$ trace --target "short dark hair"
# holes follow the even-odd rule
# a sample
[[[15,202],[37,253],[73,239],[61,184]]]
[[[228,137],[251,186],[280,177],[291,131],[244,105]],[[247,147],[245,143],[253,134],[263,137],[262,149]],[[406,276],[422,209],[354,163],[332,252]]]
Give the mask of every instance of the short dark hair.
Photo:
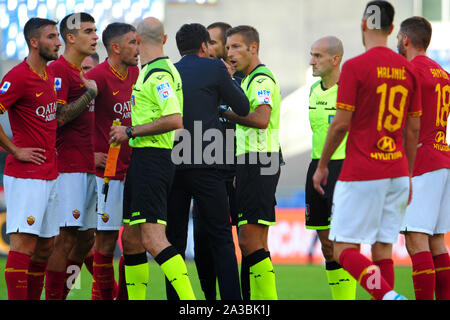
[[[256,42],[259,50],[259,45],[260,41],[259,38],[259,34],[257,30],[254,27],[246,25],[239,25],[241,26],[237,26],[230,29],[226,32],[226,37],[228,37],[235,34],[240,34],[243,36],[244,40],[249,47],[250,43]]]
[[[232,28],[230,24],[223,22],[216,22],[211,24],[207,27],[207,30],[215,28],[219,28],[221,31],[222,35],[221,39],[224,45],[226,42],[226,32],[230,29]]]
[[[403,21],[400,26],[400,32],[405,35],[407,35],[413,46],[417,48],[427,50],[431,40],[432,32],[432,26],[430,22],[426,19],[424,17],[414,16]]]
[[[105,29],[102,34],[102,41],[105,47],[107,52],[109,53],[111,44],[113,39],[119,37],[121,37],[126,34],[132,31],[136,33],[136,28],[130,24],[119,22],[116,22],[109,24]]]
[[[375,0],[377,1],[370,1],[366,6],[364,12],[364,18],[366,18],[372,15],[373,13],[369,11],[370,7],[375,6],[380,10],[380,28],[384,33],[388,33],[393,23],[395,12],[395,10],[393,6],[387,1],[379,0]]]
[[[36,18],[32,18],[27,21],[24,27],[24,37],[29,48],[30,46],[30,42],[31,38],[39,38],[41,33],[41,28],[46,26],[49,25],[57,25],[57,22],[53,20],[40,18],[34,17]]]
[[[177,31],[176,35],[176,39],[177,47],[179,51],[180,55],[192,54],[196,54],[200,50],[202,43],[206,43],[210,41],[210,37],[209,33],[206,28],[202,25],[197,23],[192,23],[190,24],[185,24]]]
[[[77,33],[79,29],[79,25],[77,29],[77,24],[72,22],[72,19],[76,19],[76,22],[82,23],[83,22],[90,22],[95,23],[95,19],[89,14],[84,12],[79,12],[81,13],[73,13],[68,15],[63,18],[60,24],[60,33],[65,43],[67,39],[67,35],[70,33],[73,34],[77,34]],[[75,17],[79,17],[78,19]]]

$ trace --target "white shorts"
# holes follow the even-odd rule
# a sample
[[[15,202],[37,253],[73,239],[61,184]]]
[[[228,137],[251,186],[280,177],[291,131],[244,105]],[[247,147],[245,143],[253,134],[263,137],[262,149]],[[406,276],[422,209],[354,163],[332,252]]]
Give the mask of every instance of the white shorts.
[[[109,185],[106,204],[105,212],[102,216],[99,212],[97,215],[98,222],[97,223],[97,230],[120,230],[123,222],[123,200],[124,182],[120,180],[110,180]],[[100,201],[102,201],[100,196],[103,188],[104,182],[103,178],[96,177],[97,188],[99,197],[98,196],[98,201],[97,208],[101,207]]]
[[[398,234],[404,217],[409,195],[409,177],[400,177],[398,178],[393,178],[365,181],[338,181],[335,187],[333,202],[332,214],[329,238],[331,241],[360,244],[363,243],[372,245],[376,242],[389,243],[395,243],[398,238]]]
[[[43,238],[50,238],[59,234],[58,213],[58,204],[57,185],[56,180],[24,179],[4,175],[4,191],[7,210],[6,229],[6,233],[25,233],[34,234]]]
[[[97,196],[97,188],[95,178],[95,174],[91,173],[61,173],[57,179],[57,183],[59,203],[60,227],[79,227],[80,232],[97,227],[97,216],[96,212]]]
[[[419,232],[431,235],[438,234],[444,234],[450,231],[450,169],[440,169],[417,176],[412,178],[413,188],[413,195],[411,204],[407,207],[406,214],[400,231],[406,231]]]

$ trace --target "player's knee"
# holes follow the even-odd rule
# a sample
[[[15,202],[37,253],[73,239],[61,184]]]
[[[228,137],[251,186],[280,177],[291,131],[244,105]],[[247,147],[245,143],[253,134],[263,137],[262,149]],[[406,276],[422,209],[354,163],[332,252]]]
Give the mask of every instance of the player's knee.
[[[62,251],[67,257],[75,245],[76,241],[76,236],[73,232],[68,232],[62,231],[59,236],[57,236],[55,240],[54,249],[61,252]]]
[[[44,241],[39,241],[38,245],[36,247],[34,252],[33,253],[33,260],[36,261],[43,262],[48,261],[49,258],[53,251],[54,245],[53,237],[52,239],[47,239]]]
[[[417,232],[407,232],[405,235],[405,244],[409,255],[412,256],[420,252],[427,251],[431,250],[430,249],[428,242],[428,240],[429,236],[425,234]]]
[[[98,232],[96,236],[95,246],[96,244],[96,250],[101,252],[105,254],[112,254],[114,251],[118,237],[118,233],[114,231],[111,231],[107,232]]]
[[[431,236],[429,239],[429,244],[430,250],[433,256],[435,256],[446,253],[448,252],[447,247],[445,241],[444,234],[438,234]]]

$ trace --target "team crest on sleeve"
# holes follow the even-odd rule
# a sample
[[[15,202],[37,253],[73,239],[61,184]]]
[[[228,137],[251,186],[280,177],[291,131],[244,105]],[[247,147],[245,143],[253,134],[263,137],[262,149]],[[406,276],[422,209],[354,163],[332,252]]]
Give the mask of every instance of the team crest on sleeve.
[[[5,94],[8,90],[11,85],[11,83],[7,81],[5,81],[2,86],[0,90],[0,94]]]
[[[173,91],[169,83],[167,82],[161,84],[156,87],[161,101],[163,101],[168,98],[173,96]]]
[[[54,86],[56,91],[60,91],[62,87],[62,82],[61,78],[55,78]]]
[[[271,104],[272,102],[271,96],[271,92],[269,90],[261,89],[263,90],[258,90],[257,95],[258,100],[260,104]]]

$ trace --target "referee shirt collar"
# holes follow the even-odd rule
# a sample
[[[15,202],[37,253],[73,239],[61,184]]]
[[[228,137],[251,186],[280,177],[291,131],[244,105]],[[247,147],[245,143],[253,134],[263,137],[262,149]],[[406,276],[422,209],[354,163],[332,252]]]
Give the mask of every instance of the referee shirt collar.
[[[159,57],[152,60],[142,65],[141,64],[141,69],[142,69],[147,65],[152,63],[158,60],[164,59],[168,59],[170,57],[166,56],[162,56],[164,57]]]

